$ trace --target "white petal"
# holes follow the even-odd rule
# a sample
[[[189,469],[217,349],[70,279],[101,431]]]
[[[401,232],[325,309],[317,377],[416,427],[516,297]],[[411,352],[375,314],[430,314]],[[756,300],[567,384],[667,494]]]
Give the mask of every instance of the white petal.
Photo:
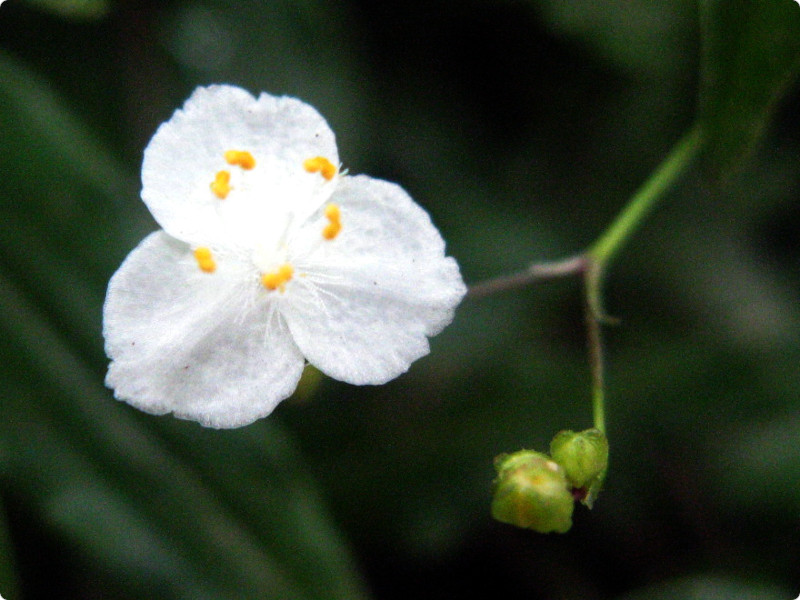
[[[414,360],[429,352],[428,337],[436,334],[452,320],[455,308],[467,292],[456,262],[444,254],[444,242],[427,214],[397,185],[363,176],[343,177],[331,201],[340,205],[342,230],[334,240],[320,242],[324,219],[311,220],[292,242],[290,261],[294,261],[299,276],[294,279],[285,304],[281,309],[297,344],[310,362],[330,376],[355,384],[381,384],[406,371]]]
[[[215,273],[202,273],[187,245],[160,231],[150,235],[130,254],[110,281],[104,309],[104,332],[107,354],[112,360],[106,380],[117,397],[145,411],[157,414],[174,412],[176,416],[194,420],[211,427],[235,427],[247,424],[270,413],[278,403],[292,393],[300,377],[304,361],[280,316],[270,305],[248,266],[219,256]]]
[[[161,125],[145,151],[142,173],[143,186],[142,197],[158,223],[174,237],[193,244],[226,246],[252,246],[254,240],[275,237],[292,217],[303,219],[325,201],[335,187],[337,178],[328,182],[318,173],[308,173],[302,166],[306,159],[322,155],[338,167],[338,156],[334,135],[323,118],[314,108],[296,99],[263,94],[257,99],[241,88],[225,85],[215,85],[197,89],[169,121]],[[249,151],[255,159],[255,168],[248,170],[226,164],[223,153],[228,150]],[[210,187],[217,173],[223,170],[230,172],[232,191],[224,200],[215,196]]]

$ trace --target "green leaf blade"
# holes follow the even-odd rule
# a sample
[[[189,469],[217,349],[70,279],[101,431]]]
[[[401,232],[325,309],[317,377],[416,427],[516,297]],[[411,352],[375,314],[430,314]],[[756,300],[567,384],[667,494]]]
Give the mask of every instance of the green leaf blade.
[[[27,0],[28,3],[61,18],[88,21],[101,19],[107,15],[111,8],[111,2],[108,0]]]
[[[762,136],[776,105],[800,70],[800,7],[792,0],[756,0],[732,3],[724,0],[703,0],[700,9],[702,48],[699,117],[707,143],[705,159],[706,170],[715,179],[722,178],[747,158]]]

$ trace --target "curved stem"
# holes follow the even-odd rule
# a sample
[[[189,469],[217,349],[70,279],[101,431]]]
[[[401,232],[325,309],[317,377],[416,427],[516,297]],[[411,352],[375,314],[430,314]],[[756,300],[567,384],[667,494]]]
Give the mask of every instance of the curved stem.
[[[667,190],[686,169],[698,153],[702,145],[701,129],[696,125],[679,141],[668,156],[647,181],[634,195],[624,209],[585,253],[602,269],[613,259],[630,236],[640,225],[647,214],[663,196]],[[600,274],[596,280],[603,279]]]
[[[602,309],[602,284],[606,268],[649,213],[675,182],[687,169],[702,148],[702,137],[700,128],[696,126],[685,134],[653,174],[635,194],[616,218],[590,247],[582,254],[561,261],[533,264],[523,271],[493,279],[471,286],[467,296],[474,298],[482,297],[506,290],[518,288],[543,280],[573,274],[581,274],[584,280],[586,305],[587,342],[592,381],[592,402],[594,427],[605,433],[604,363],[602,341],[602,323],[607,320]]]
[[[695,126],[679,142],[646,183],[637,191],[623,210],[592,245],[582,254],[557,261],[532,264],[523,271],[491,279],[469,286],[468,297],[479,298],[505,291],[524,287],[540,281],[573,274],[588,273],[586,288],[590,306],[601,316],[600,290],[604,270],[646,216],[668,189],[685,170],[700,150],[702,143],[700,128]],[[587,269],[588,261],[594,265],[592,269]]]
[[[587,267],[584,274],[586,305],[587,340],[592,381],[592,400],[594,427],[605,433],[604,359],[603,355],[601,322],[607,320],[602,307],[602,286],[605,269],[631,235],[666,192],[685,171],[702,148],[702,137],[700,128],[696,126],[683,137],[649,179],[634,195],[624,209],[586,252]]]

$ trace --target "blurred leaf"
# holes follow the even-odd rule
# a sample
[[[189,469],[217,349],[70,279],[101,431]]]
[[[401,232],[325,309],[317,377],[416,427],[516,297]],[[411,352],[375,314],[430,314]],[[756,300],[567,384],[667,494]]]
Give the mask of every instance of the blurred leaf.
[[[788,0],[754,0],[733,5],[725,0],[703,0],[701,4],[702,50],[699,115],[706,137],[706,167],[713,178],[723,176],[746,158],[762,135],[777,101],[794,79],[800,67],[800,9],[796,2]]]
[[[359,598],[364,595],[352,576],[354,566],[321,505],[319,496],[311,480],[302,467],[300,455],[296,452],[290,439],[274,419],[260,422],[254,426],[223,433],[198,427],[193,423],[161,419],[173,453],[195,467],[205,483],[214,490],[218,499],[238,515],[240,522],[248,524],[260,546],[267,550],[296,587],[308,598]]]
[[[712,575],[699,575],[694,577],[681,579],[663,584],[658,584],[637,592],[623,596],[620,600],[672,600],[676,599],[687,600],[786,600],[791,597],[786,591],[772,586],[762,585],[746,581],[726,578]]]
[[[694,7],[692,2],[653,2],[649,0],[630,0],[626,2],[598,2],[590,0],[535,0],[531,2],[555,31],[580,40],[605,59],[630,71],[640,74],[652,73],[667,74],[683,69],[684,52],[690,41],[689,33],[694,15]]]
[[[137,192],[138,182],[128,173],[124,172],[119,164],[85,127],[63,108],[48,83],[4,52],[0,51],[0,131],[3,141],[0,157],[9,174],[12,167],[17,179],[24,189],[41,197],[44,201],[55,202],[62,200],[60,192],[51,199],[46,198],[54,191],[61,192],[58,182],[69,185],[84,183],[95,187],[117,206],[123,198]],[[60,168],[70,169],[71,179],[64,181]]]
[[[73,19],[92,20],[101,18],[107,15],[111,6],[110,0],[25,0],[30,4],[58,16]]]
[[[131,234],[124,200],[133,196],[132,178],[75,122],[44,83],[0,53],[0,166],[4,175],[3,218],[0,235],[0,384],[4,392],[0,410],[0,486],[28,517],[40,521],[75,554],[61,559],[109,585],[121,586],[129,597],[187,598],[227,598],[356,599],[364,596],[346,551],[297,452],[274,419],[234,432],[207,431],[192,423],[145,415],[113,399],[102,383],[105,365],[100,334],[100,311],[106,280],[118,263],[120,248]]]
[[[135,197],[138,184],[77,120],[65,110],[49,86],[29,70],[0,51],[0,170],[4,175],[4,193],[0,200],[5,219],[0,229],[0,263],[6,270],[6,276],[12,278],[28,292],[72,338],[74,346],[98,358],[102,356],[99,340],[102,297],[108,276],[118,264],[121,257],[116,247],[134,244],[143,233],[130,226],[133,213],[125,199]]]
[[[786,483],[800,481],[800,453],[797,448],[800,443],[800,418],[795,414],[785,414],[766,423],[753,423],[736,427],[724,432],[717,444],[710,449],[710,466],[713,471],[716,491],[723,506],[749,512],[780,512],[785,510],[795,513],[800,509],[800,487]]]
[[[0,502],[0,597],[4,594],[6,598],[16,598],[19,596],[18,589],[18,582],[15,570],[15,562],[14,551],[7,527],[5,510],[2,502]],[[2,447],[0,444],[0,457],[2,457]]]

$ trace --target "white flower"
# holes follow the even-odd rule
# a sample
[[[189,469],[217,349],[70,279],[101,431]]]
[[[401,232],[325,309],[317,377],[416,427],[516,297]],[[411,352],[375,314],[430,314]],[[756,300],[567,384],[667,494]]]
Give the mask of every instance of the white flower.
[[[232,85],[198,88],[179,111],[159,128],[144,153],[142,198],[163,230],[150,234],[131,252],[109,283],[104,309],[106,351],[111,360],[106,380],[116,397],[152,414],[169,413],[214,427],[238,427],[265,416],[295,390],[306,360],[330,376],[353,384],[381,384],[396,377],[429,351],[428,338],[447,326],[466,290],[455,261],[444,254],[444,242],[427,214],[396,184],[363,176],[350,176],[340,171],[334,135],[316,109],[296,99],[263,94],[257,98]]]

